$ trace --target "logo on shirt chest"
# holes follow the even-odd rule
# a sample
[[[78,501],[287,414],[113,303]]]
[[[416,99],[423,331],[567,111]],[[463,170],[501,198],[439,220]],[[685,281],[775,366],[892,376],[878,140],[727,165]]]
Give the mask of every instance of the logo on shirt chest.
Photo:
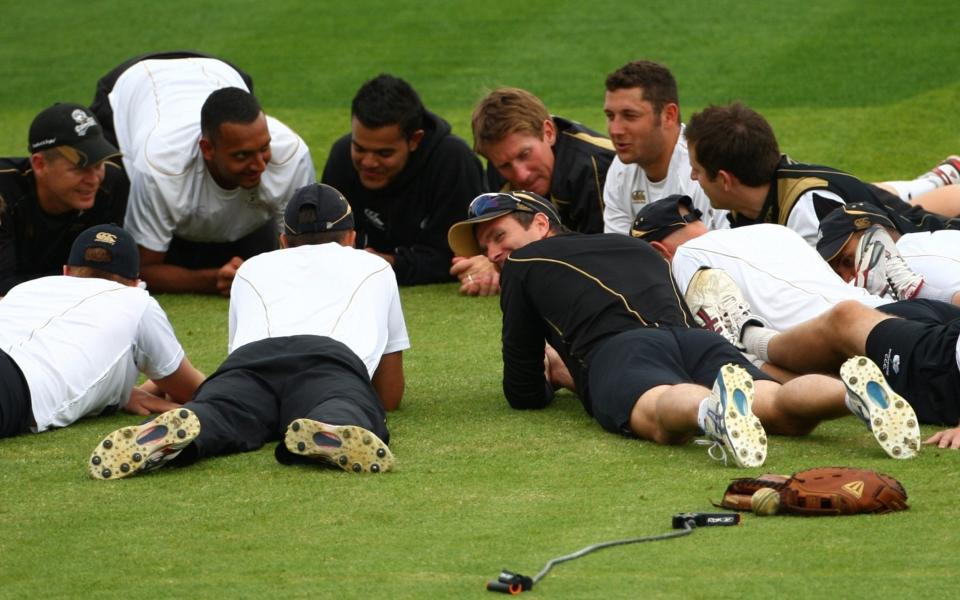
[[[385,230],[385,225],[383,221],[378,213],[368,208],[364,209],[364,215],[366,219],[369,223],[375,227],[380,230]]]
[[[631,194],[632,202],[636,204],[646,204],[647,200],[645,192],[642,190],[634,190]]]

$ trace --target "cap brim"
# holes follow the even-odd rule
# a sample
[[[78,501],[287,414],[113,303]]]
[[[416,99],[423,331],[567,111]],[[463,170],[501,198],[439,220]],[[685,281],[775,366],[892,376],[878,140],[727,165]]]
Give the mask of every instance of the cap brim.
[[[822,239],[817,243],[817,251],[826,262],[833,261],[856,231],[850,232],[826,242]]]
[[[84,167],[92,165],[111,157],[118,156],[121,154],[119,150],[102,137],[97,137],[74,144],[57,147],[61,154],[77,166]]]
[[[456,256],[469,257],[481,254],[481,252],[474,233],[474,226],[479,223],[490,221],[515,211],[509,209],[492,212],[456,223],[448,230],[448,244]]]

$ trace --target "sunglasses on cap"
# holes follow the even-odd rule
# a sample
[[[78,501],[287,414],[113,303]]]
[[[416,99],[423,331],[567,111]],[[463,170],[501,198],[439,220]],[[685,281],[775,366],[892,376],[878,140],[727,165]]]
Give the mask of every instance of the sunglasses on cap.
[[[553,206],[539,198],[523,192],[505,193],[497,192],[478,195],[470,204],[468,210],[468,218],[481,217],[490,213],[506,211],[515,211],[533,213],[541,212],[559,223],[559,218]]]

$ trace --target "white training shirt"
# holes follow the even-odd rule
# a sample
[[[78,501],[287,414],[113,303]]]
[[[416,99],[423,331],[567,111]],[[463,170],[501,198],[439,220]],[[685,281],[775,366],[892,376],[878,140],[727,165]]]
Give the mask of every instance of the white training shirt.
[[[703,213],[702,221],[711,229],[729,229],[728,211],[714,208],[698,182],[691,179],[691,169],[686,140],[682,130],[673,152],[666,177],[660,182],[651,182],[642,168],[636,164],[625,164],[616,156],[607,173],[604,188],[604,232],[629,235],[637,212],[648,203],[676,194],[683,194],[691,197],[695,208]]]
[[[755,314],[765,320],[772,329],[783,330],[820,315],[843,300],[856,300],[872,308],[891,301],[869,294],[866,290],[845,283],[804,239],[788,228],[773,224],[759,224],[718,231],[711,231],[678,247],[672,262],[674,276],[681,291],[684,295],[693,276],[700,268],[716,268],[725,271],[739,287]]]
[[[175,372],[183,359],[184,353],[164,312],[155,300],[144,290],[101,279],[64,276],[50,276],[26,282],[15,287],[0,302],[0,346],[19,366],[28,384],[37,431],[66,426],[85,416],[100,414],[106,407],[125,405],[140,371],[153,380],[163,378]]]
[[[390,264],[374,254],[332,243],[283,249],[261,254],[245,261],[238,271],[231,288],[229,316],[229,352],[245,344],[267,338],[305,334],[331,337],[345,344],[363,361],[372,377],[383,355],[404,350],[410,347],[395,276]]]
[[[224,87],[247,88],[238,72],[222,61],[207,58],[147,59],[135,64],[121,75],[109,96],[114,115],[114,124],[125,168],[131,181],[130,192],[124,226],[139,245],[156,252],[166,252],[173,236],[196,242],[229,242],[242,238],[273,219],[280,229],[285,205],[296,189],[317,180],[307,145],[296,133],[272,117],[267,117],[271,138],[271,158],[257,188],[225,190],[214,181],[207,169],[199,148],[201,107],[211,92]]]
[[[943,230],[942,231],[905,234],[896,243],[898,249],[910,268],[916,273],[924,276],[926,284],[949,293],[960,292],[960,230]]]

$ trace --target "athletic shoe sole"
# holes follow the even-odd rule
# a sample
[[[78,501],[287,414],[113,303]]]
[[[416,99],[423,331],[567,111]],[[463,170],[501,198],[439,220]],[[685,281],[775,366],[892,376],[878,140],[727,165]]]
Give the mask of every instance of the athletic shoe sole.
[[[329,463],[349,472],[360,473],[379,473],[393,470],[394,458],[389,448],[377,435],[361,427],[349,425],[341,426],[332,425],[309,419],[297,419],[289,425],[285,438],[285,446],[292,453]]]
[[[200,422],[192,411],[182,408],[168,411],[141,425],[125,427],[114,431],[101,441],[94,450],[88,463],[89,474],[95,479],[117,479],[124,478],[159,467],[194,440],[200,433]]]
[[[759,467],[764,463],[767,452],[767,437],[760,421],[752,411],[754,392],[754,382],[748,372],[740,366],[729,364],[721,368],[715,386],[720,396],[720,405],[723,410],[723,425],[725,432],[725,444],[732,453],[738,467]]]
[[[868,358],[861,356],[856,356],[847,360],[840,369],[841,378],[851,398],[869,417],[868,426],[879,444],[890,457],[900,459],[908,459],[916,456],[920,448],[920,429],[915,413],[909,403],[890,388],[876,364]]]

